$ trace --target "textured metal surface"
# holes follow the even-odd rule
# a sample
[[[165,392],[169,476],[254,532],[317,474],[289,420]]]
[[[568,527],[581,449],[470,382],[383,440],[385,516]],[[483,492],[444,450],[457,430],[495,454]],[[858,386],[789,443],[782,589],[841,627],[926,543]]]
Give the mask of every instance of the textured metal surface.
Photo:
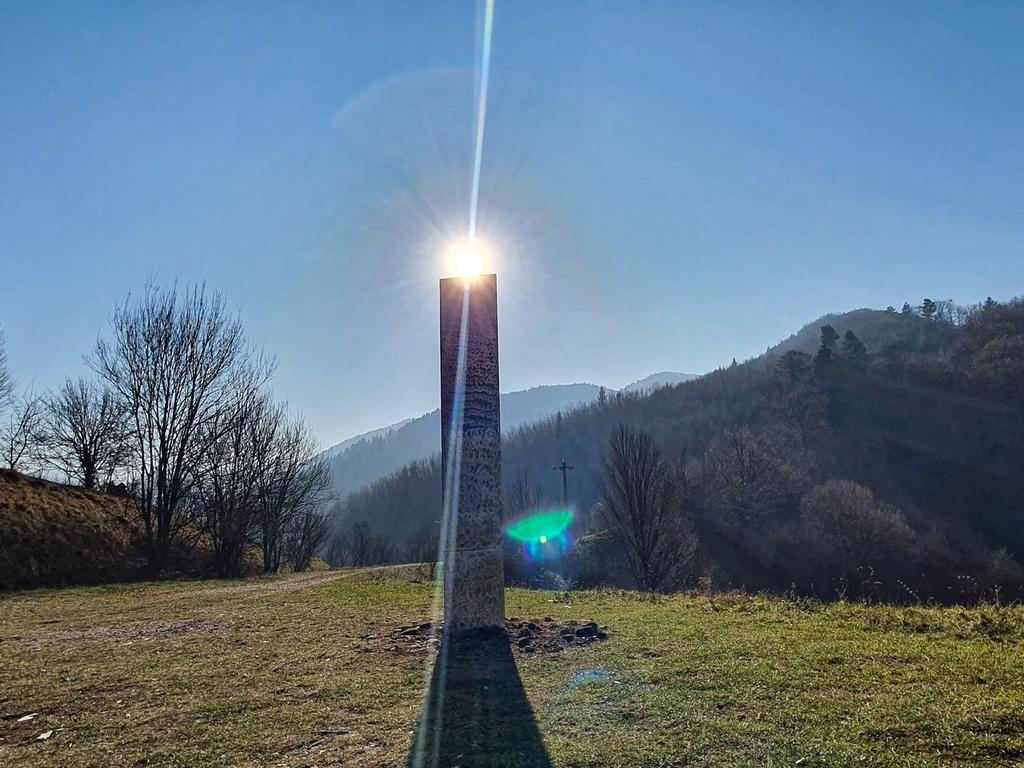
[[[445,508],[453,505],[454,549],[445,553],[445,613],[447,626],[454,630],[504,624],[504,595],[502,557],[500,542],[501,500],[501,457],[496,275],[490,274],[467,280],[449,277],[440,281],[442,470],[445,481]],[[465,325],[465,377],[460,425],[457,408],[460,338]]]

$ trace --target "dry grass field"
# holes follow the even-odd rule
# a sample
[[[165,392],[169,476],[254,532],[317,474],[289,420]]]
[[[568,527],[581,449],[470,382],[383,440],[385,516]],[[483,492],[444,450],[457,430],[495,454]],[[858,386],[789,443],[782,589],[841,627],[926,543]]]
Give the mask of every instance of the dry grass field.
[[[508,615],[559,621],[592,619],[608,627],[609,640],[557,653],[524,654],[509,650],[451,655],[441,730],[425,732],[424,744],[437,746],[442,765],[561,766],[1014,766],[1024,762],[1024,612],[1019,608],[899,608],[773,600],[735,596],[681,596],[650,601],[622,592],[556,593],[510,589]],[[429,619],[433,586],[381,573],[332,572],[233,582],[168,582],[6,594],[0,600],[0,761],[7,766],[400,766],[408,763],[435,653],[426,644],[395,633]]]

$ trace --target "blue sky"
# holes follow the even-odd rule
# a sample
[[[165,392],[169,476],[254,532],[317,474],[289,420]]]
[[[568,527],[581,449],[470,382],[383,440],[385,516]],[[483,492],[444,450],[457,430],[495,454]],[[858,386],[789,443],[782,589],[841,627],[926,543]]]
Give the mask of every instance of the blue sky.
[[[479,228],[497,250],[502,328],[502,387],[508,390],[546,383],[588,381],[617,386],[660,369],[700,372],[755,354],[824,312],[949,297],[965,302],[1024,294],[1024,7],[1018,3],[497,2]],[[0,318],[14,375],[42,390],[78,373],[117,300],[152,277],[161,282],[204,280],[242,314],[251,338],[280,361],[274,390],[303,412],[325,444],[437,406],[437,290],[445,240],[466,230],[471,176],[475,72],[482,10],[473,2],[376,2],[3,3],[0,13]]]

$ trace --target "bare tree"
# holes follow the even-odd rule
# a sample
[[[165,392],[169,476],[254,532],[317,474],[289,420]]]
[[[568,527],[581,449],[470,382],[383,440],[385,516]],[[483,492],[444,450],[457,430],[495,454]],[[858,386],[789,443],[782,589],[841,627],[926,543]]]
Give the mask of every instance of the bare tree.
[[[305,570],[326,538],[328,526],[321,509],[328,478],[326,461],[315,456],[317,447],[303,421],[289,417],[285,405],[275,404],[270,395],[261,391],[262,380],[251,375],[241,377],[233,402],[202,428],[209,433],[193,485],[195,519],[214,545],[214,567],[222,577],[240,576],[248,547],[262,546],[266,572],[276,572],[286,558],[295,570]]]
[[[263,556],[263,568],[265,572],[278,572],[283,560],[285,537],[291,526],[309,512],[319,512],[326,500],[326,492],[330,482],[329,468],[325,459],[318,455],[318,447],[306,424],[299,419],[288,419],[283,406],[278,406],[276,414],[267,420],[260,434],[261,468],[257,486]]]
[[[327,548],[327,561],[332,568],[346,566],[349,547],[347,536],[341,531],[335,530],[330,536],[330,542]]]
[[[246,550],[258,512],[256,489],[262,467],[257,460],[258,448],[255,437],[263,426],[259,421],[274,410],[267,396],[262,394],[253,386],[244,386],[237,392],[234,405],[224,410],[202,428],[209,433],[194,484],[194,494],[197,498],[196,517],[203,531],[209,536],[213,546],[215,571],[222,577],[241,576]]]
[[[404,560],[410,563],[435,563],[438,558],[439,532],[436,527],[431,528],[422,528],[407,539],[402,551]]]
[[[0,414],[2,414],[11,403],[14,387],[14,382],[10,375],[8,365],[4,335],[0,330]]]
[[[347,560],[354,566],[366,566],[373,562],[376,546],[375,537],[367,523],[361,521],[352,524],[348,533],[345,538],[347,545]]]
[[[859,568],[869,568],[878,573],[901,574],[910,562],[914,533],[908,525],[901,511],[895,506],[878,501],[870,489],[848,480],[830,480],[816,486],[803,497],[800,504],[801,522],[804,528],[806,543],[804,550],[808,566],[817,566],[818,573],[835,577],[853,578]]]
[[[780,515],[782,510],[795,508],[805,483],[803,464],[806,458],[797,446],[757,436],[745,427],[725,432],[704,455],[701,472],[705,495],[711,500],[716,527],[732,531],[763,525]]]
[[[618,425],[611,435],[608,453],[604,461],[605,481],[598,513],[623,552],[630,572],[641,590],[650,592],[666,590],[678,583],[694,554],[696,542],[688,521],[683,513],[679,486],[668,464],[654,445],[651,436],[625,425]]]
[[[89,489],[95,489],[102,481],[111,479],[126,461],[125,423],[123,406],[111,388],[102,388],[80,377],[77,381],[67,379],[61,389],[45,398],[45,450],[47,463]]]
[[[504,485],[503,492],[503,515],[507,521],[536,510],[542,501],[542,496],[539,491],[531,486],[527,470],[517,473],[512,481]]]
[[[245,344],[241,321],[228,315],[222,295],[208,293],[204,287],[160,289],[150,283],[138,301],[129,296],[116,309],[111,322],[111,338],[99,340],[90,364],[116,393],[126,413],[141,493],[140,509],[146,532],[149,566],[155,574],[165,568],[172,543],[184,520],[178,510],[197,474],[198,465],[216,430],[207,429],[233,401],[239,379],[252,365],[252,356]]]
[[[15,401],[9,414],[0,428],[0,456],[7,467],[15,471],[24,472],[33,467],[38,467],[40,450],[44,409],[42,399],[30,392],[26,392],[24,396]]]
[[[308,570],[317,551],[326,540],[329,530],[329,523],[327,518],[321,511],[309,509],[297,516],[290,526],[285,538],[285,546],[290,565],[293,572],[300,572]]]

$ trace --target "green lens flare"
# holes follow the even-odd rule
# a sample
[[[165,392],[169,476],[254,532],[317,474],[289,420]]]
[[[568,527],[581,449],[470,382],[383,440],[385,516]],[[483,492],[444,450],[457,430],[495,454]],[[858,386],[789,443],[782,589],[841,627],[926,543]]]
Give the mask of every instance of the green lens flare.
[[[533,515],[508,527],[506,532],[509,537],[522,542],[533,542],[546,543],[549,539],[553,539],[563,533],[569,526],[573,518],[573,512],[569,510],[557,510]]]

